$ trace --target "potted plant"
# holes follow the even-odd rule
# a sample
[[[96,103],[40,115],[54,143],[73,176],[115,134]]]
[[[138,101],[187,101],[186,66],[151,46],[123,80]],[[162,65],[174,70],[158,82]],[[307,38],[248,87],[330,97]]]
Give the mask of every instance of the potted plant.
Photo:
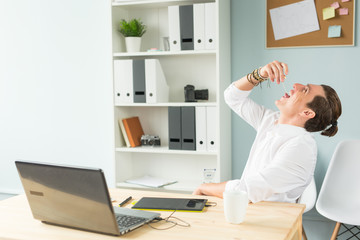
[[[141,38],[146,31],[146,25],[144,25],[140,19],[135,19],[135,18],[128,21],[122,19],[119,24],[119,31],[125,38],[125,40],[127,52],[139,52],[140,50],[141,42]]]

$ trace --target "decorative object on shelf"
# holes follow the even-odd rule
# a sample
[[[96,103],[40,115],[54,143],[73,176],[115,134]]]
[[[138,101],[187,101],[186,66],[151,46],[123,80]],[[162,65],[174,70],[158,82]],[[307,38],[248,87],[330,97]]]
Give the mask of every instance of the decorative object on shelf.
[[[184,87],[185,102],[197,102],[197,100],[208,100],[208,89],[199,90],[195,90],[195,88],[193,85],[189,85],[189,84]]]
[[[163,43],[164,51],[170,51],[169,37],[163,37],[162,40],[163,38]]]
[[[121,20],[119,24],[119,31],[125,38],[125,40],[127,52],[138,52],[140,51],[141,43],[141,38],[146,31],[146,25],[139,19],[134,18],[128,21],[124,19]]]
[[[144,146],[160,146],[161,144],[159,136],[146,135],[142,135],[141,138],[141,145]]]
[[[212,183],[214,181],[215,177],[216,169],[204,169],[203,176],[203,183]]]

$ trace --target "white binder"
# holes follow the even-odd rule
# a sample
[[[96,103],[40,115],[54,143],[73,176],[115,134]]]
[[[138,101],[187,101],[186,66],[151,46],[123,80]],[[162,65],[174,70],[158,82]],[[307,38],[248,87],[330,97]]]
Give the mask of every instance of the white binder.
[[[181,50],[180,33],[180,21],[179,10],[179,6],[169,6],[168,9],[169,32],[169,37],[170,51],[179,51]]]
[[[145,75],[146,97],[146,103],[159,103],[168,102],[169,100],[169,88],[166,81],[162,68],[158,59],[146,59],[145,62]]]
[[[193,5],[194,25],[194,50],[204,50],[205,48],[205,4],[201,3],[199,4],[195,4]]]
[[[121,104],[132,103],[134,102],[133,93],[133,67],[132,60],[114,60],[114,83],[115,105]]]
[[[215,49],[216,47],[216,6],[215,4],[217,3],[205,3],[205,49]]]
[[[207,122],[206,111],[206,107],[203,107],[197,106],[195,110],[195,114],[196,132],[196,150],[199,151],[207,151]]]
[[[218,142],[217,141],[217,111],[216,107],[207,107],[206,111],[207,123],[207,150],[210,151],[217,151]]]

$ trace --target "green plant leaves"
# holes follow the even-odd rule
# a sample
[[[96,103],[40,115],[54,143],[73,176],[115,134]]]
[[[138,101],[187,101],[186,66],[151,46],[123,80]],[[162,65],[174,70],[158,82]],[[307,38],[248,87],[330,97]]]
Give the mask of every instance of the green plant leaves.
[[[141,37],[146,31],[146,26],[142,23],[140,19],[131,19],[128,23],[126,20],[122,19],[119,24],[119,32],[125,37]]]

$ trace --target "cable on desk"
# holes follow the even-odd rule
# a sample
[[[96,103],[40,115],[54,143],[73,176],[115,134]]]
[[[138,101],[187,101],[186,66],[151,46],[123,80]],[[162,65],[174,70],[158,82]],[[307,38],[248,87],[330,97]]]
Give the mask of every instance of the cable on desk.
[[[148,226],[154,229],[159,230],[167,230],[176,226],[186,227],[190,227],[191,225],[185,221],[179,218],[172,216],[176,211],[175,209],[168,217],[164,218],[159,217],[154,219],[154,220],[149,223],[147,223]],[[164,221],[167,223],[173,224],[171,226],[163,228],[158,228],[151,225],[153,223],[157,223],[162,221]],[[178,222],[171,220],[168,219],[174,219],[178,220]]]
[[[205,206],[206,207],[213,207],[217,206],[217,203],[215,202],[207,202]]]

